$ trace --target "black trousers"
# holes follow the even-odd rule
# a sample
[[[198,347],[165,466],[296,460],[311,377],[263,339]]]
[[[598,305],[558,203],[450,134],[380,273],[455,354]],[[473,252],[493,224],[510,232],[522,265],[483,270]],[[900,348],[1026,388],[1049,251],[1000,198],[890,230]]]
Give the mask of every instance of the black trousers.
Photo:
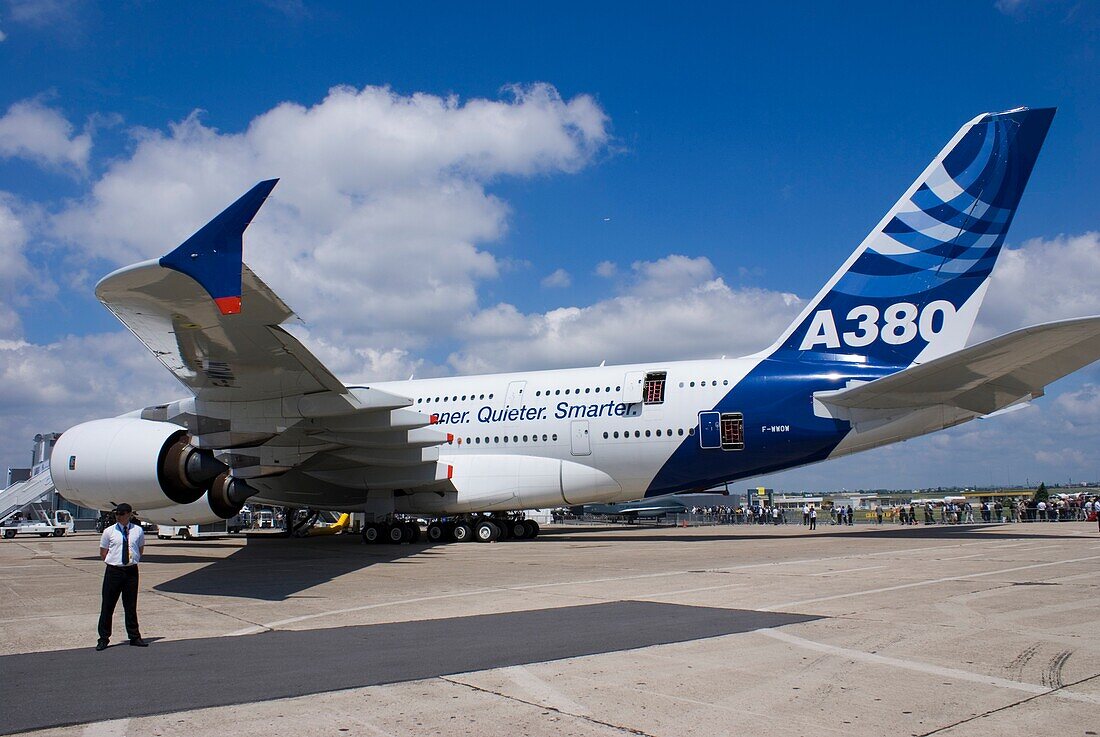
[[[101,612],[98,625],[98,635],[101,640],[110,640],[113,614],[118,600],[121,595],[125,616],[125,626],[129,639],[139,639],[140,635],[137,613],[137,599],[139,580],[138,566],[118,567],[107,564],[103,582]]]

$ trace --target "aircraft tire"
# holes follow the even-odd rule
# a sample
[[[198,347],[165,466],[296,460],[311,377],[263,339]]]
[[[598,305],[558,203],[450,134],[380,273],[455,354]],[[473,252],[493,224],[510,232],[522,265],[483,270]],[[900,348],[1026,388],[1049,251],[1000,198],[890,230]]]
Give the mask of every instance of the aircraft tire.
[[[409,543],[418,543],[421,537],[421,530],[418,523],[414,522],[410,522],[405,524],[407,535],[405,541]]]
[[[527,529],[526,539],[533,539],[537,537],[540,529],[538,523],[533,520],[527,519],[522,522]]]
[[[394,544],[399,544],[408,540],[408,531],[403,523],[393,523],[386,526],[384,533],[384,542]]]
[[[524,520],[510,521],[510,532],[512,537],[518,540],[529,538],[529,529]]]
[[[479,542],[486,543],[495,541],[500,538],[500,528],[490,520],[484,519],[474,525],[474,539]]]
[[[381,542],[383,537],[382,531],[382,526],[375,523],[369,523],[363,528],[362,537],[365,544],[376,544]]]
[[[459,543],[468,542],[473,539],[473,532],[470,526],[464,523],[458,523],[451,529],[451,536],[454,541]]]
[[[438,522],[434,522],[429,524],[427,531],[427,541],[434,543],[442,543],[447,535],[444,526]]]

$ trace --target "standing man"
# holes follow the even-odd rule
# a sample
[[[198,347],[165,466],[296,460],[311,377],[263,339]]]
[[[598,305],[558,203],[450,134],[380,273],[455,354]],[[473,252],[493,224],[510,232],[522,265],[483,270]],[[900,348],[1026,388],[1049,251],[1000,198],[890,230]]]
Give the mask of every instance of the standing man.
[[[140,525],[131,524],[132,508],[128,503],[121,503],[115,510],[117,523],[105,529],[100,541],[100,555],[106,566],[102,590],[102,601],[98,629],[97,651],[106,650],[110,640],[113,614],[120,595],[122,599],[125,616],[125,623],[129,644],[133,646],[146,647],[147,643],[141,638],[137,616],[138,566],[144,547],[144,533]]]
[[[811,531],[816,530],[816,526],[818,513],[815,505],[811,503],[809,506],[809,528]]]

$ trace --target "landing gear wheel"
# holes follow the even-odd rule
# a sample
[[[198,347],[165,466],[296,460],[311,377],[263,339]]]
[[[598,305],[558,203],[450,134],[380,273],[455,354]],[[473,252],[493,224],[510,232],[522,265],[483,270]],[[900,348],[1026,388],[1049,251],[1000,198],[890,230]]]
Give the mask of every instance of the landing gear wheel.
[[[511,538],[510,521],[496,518],[491,520],[498,531],[498,540],[503,541]]]
[[[476,523],[474,527],[474,536],[477,541],[485,543],[496,541],[500,536],[500,529],[491,520],[485,519]]]
[[[464,523],[460,523],[455,525],[451,532],[451,536],[455,542],[469,542],[473,537],[473,532],[470,526]]]
[[[526,539],[532,539],[536,538],[539,532],[539,524],[533,520],[527,519],[522,522],[527,530]]]
[[[369,523],[363,528],[362,536],[364,543],[371,544],[375,544],[381,542],[383,536],[382,533],[382,526],[376,523]]]
[[[405,524],[406,532],[406,542],[411,543],[415,543],[419,542],[421,535],[421,530],[419,524],[415,522],[410,522]]]
[[[408,532],[403,523],[392,523],[387,528],[385,534],[385,542],[395,544],[399,544],[405,541],[408,535]]]
[[[436,543],[443,542],[446,532],[442,524],[434,522],[427,527],[427,538],[429,542]]]
[[[525,539],[529,537],[527,524],[522,520],[511,521],[509,529],[512,537],[516,539]]]

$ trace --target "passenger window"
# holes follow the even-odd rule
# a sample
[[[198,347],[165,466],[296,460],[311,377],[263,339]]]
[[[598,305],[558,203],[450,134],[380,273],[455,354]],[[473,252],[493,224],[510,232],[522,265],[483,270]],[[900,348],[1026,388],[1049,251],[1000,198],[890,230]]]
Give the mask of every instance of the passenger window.
[[[648,405],[653,404],[660,404],[664,402],[665,394],[666,372],[649,372],[645,378],[643,388],[643,403]]]

